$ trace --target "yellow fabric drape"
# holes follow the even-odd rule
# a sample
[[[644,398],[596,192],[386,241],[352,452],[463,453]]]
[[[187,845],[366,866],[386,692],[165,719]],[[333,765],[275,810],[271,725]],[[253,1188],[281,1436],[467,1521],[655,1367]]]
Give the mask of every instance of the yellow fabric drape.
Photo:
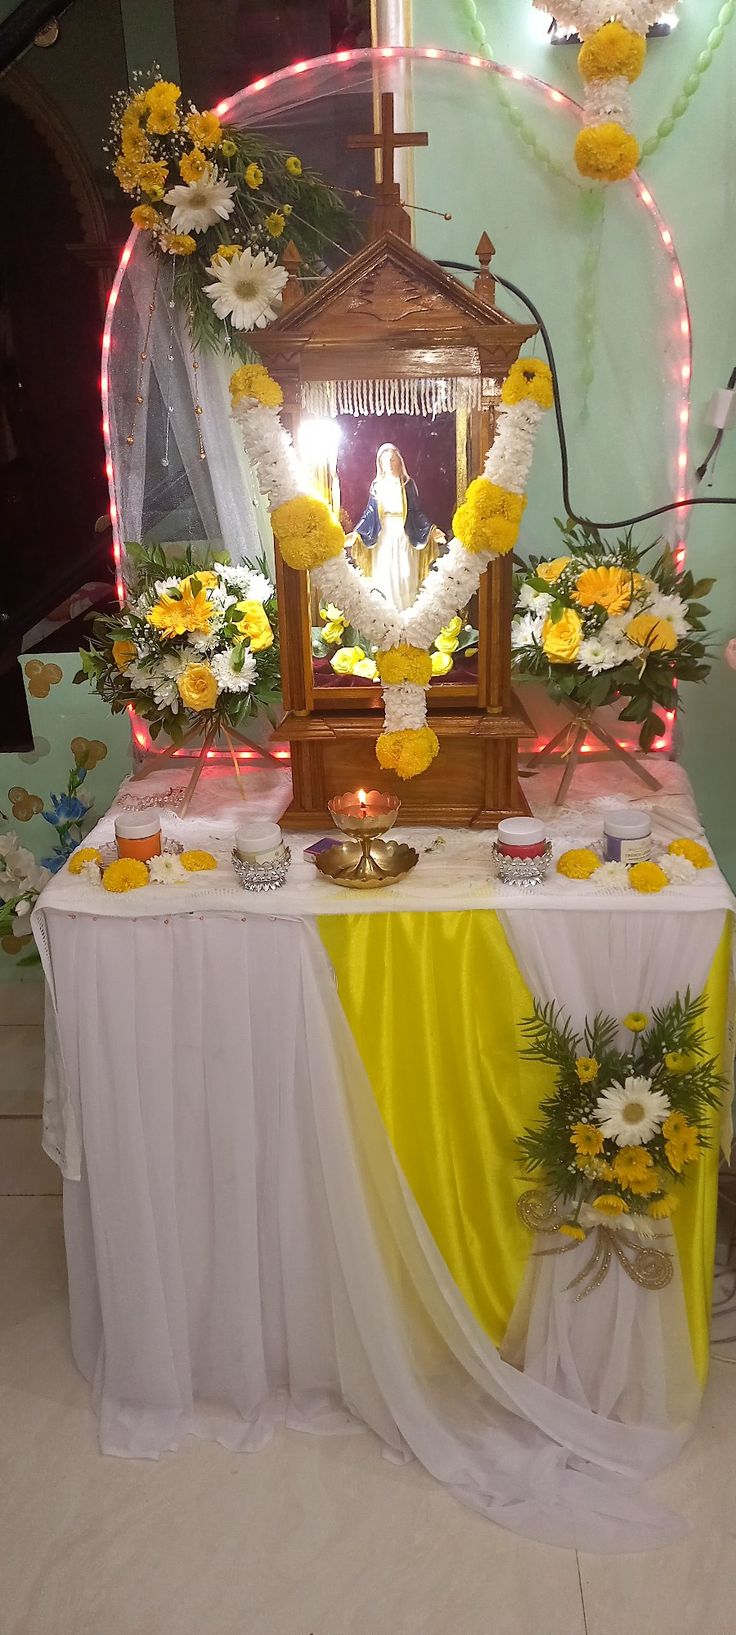
[[[517,1217],[516,1202],[529,1183],[522,1175],[515,1140],[556,1084],[553,1068],[521,1058],[519,1024],[532,1013],[532,1001],[496,915],[490,911],[445,913],[396,913],[323,917],[318,922],[321,938],[335,969],[341,1001],[404,1176],[451,1273],[473,1313],[496,1345],[501,1341],[521,1283],[533,1239]],[[676,1224],[695,1362],[701,1379],[706,1377],[718,1159],[718,1114],[713,1114],[711,1147],[688,1183]],[[727,1008],[731,923],[725,928],[709,980],[707,1024],[711,1053],[722,1058]]]

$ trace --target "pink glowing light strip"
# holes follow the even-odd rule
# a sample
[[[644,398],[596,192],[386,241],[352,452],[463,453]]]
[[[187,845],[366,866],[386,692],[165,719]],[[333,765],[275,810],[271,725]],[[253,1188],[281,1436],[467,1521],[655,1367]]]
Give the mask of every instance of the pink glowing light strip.
[[[552,105],[565,106],[580,118],[583,110],[572,98],[535,76],[472,54],[452,52],[441,48],[399,46],[345,50],[306,61],[301,60],[284,69],[259,78],[237,94],[219,101],[214,110],[223,119],[234,107],[293,76],[335,64],[372,66],[387,58],[412,62],[427,59],[474,68],[525,84],[541,93]],[[675,366],[677,451],[674,475],[674,492],[678,501],[686,500],[689,457],[690,392],[692,373],[692,340],[689,308],[683,275],[672,234],[649,189],[635,172],[631,180],[638,197],[651,215],[667,257],[675,308],[675,324],[673,335],[677,342],[679,360]],[[119,523],[109,424],[108,358],[112,342],[112,323],[115,305],[138,231],[134,229],[125,244],[109,297],[103,337],[101,381],[103,420],[117,593],[120,604],[124,599]],[[675,550],[676,565],[681,571],[685,562],[688,515],[686,508],[677,513],[678,529]],[[669,748],[674,712],[667,712],[668,735],[655,741],[654,749]]]

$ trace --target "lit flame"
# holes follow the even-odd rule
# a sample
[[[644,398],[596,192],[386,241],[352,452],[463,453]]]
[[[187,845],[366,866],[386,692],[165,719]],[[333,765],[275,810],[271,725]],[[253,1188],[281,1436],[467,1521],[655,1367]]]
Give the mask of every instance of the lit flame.
[[[359,789],[358,794],[358,799],[361,805],[367,805],[367,797],[366,793],[364,789]]]

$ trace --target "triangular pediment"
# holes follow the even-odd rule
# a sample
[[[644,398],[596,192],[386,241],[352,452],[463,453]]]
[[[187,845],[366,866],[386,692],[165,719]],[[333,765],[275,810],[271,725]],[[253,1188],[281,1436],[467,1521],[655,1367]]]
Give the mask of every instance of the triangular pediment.
[[[266,332],[269,337],[314,342],[349,333],[356,339],[391,332],[393,336],[432,333],[436,341],[467,335],[468,331],[499,326],[521,329],[507,316],[393,234],[388,234],[368,245],[327,278],[311,294],[284,313]]]

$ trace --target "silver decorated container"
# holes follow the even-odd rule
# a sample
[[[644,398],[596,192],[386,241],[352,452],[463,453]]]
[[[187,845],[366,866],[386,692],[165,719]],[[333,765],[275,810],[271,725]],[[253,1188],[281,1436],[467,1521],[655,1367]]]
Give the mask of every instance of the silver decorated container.
[[[547,841],[544,851],[540,856],[527,858],[509,856],[501,852],[495,841],[491,848],[496,876],[503,884],[517,886],[522,888],[531,889],[542,883],[547,876],[552,858],[552,843]]]
[[[290,849],[282,843],[276,855],[263,862],[242,859],[234,848],[232,854],[232,862],[234,871],[239,884],[246,891],[260,892],[277,890],[285,883],[291,859]]]

